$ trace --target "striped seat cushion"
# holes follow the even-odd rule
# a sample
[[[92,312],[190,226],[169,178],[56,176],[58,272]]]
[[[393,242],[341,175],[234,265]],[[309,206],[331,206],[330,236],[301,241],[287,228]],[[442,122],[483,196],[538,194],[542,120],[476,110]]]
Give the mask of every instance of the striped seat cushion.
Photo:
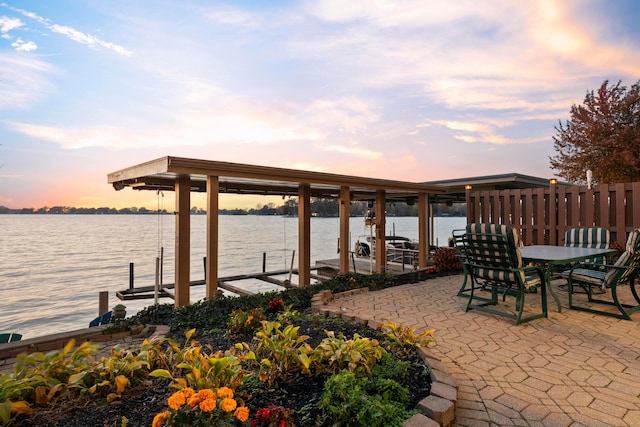
[[[634,231],[629,234],[626,244],[626,251],[633,253],[637,248],[638,244],[640,241],[639,236],[640,238],[640,229],[635,229]]]
[[[535,276],[526,276],[523,267],[522,257],[519,249],[522,245],[519,235],[513,227],[501,224],[475,223],[467,224],[466,231],[467,233],[466,238],[470,240],[487,238],[487,235],[498,234],[503,236],[507,243],[508,257],[503,264],[495,264],[495,268],[486,267],[474,269],[474,275],[479,278],[489,281],[499,282],[513,284],[517,283],[517,275],[519,275],[526,288],[529,289],[540,285],[540,278]],[[488,258],[492,255],[496,255],[496,260],[499,254],[493,254],[488,252],[481,255]]]
[[[573,282],[586,283],[602,287],[604,289],[610,287],[614,280],[622,283],[633,269],[609,268],[608,271],[602,270],[597,270],[582,268],[575,268],[571,274],[571,278]],[[634,257],[632,253],[627,251],[624,251],[617,260],[614,265],[614,267],[624,267],[629,266]],[[563,277],[568,278],[571,271],[569,270],[562,273]],[[637,254],[635,258],[639,258],[639,254]]]
[[[598,286],[602,286],[604,280],[607,272],[599,270],[594,270],[583,268],[575,268],[571,276],[573,281],[583,283],[589,283]],[[569,277],[570,270],[562,272],[562,277],[567,278]]]
[[[609,248],[610,234],[608,229],[600,227],[593,227],[591,228],[575,228],[566,230],[565,235],[565,240],[564,247],[596,248],[603,249]],[[602,256],[584,260],[584,262],[597,263],[604,263],[606,259]]]
[[[594,227],[592,228],[575,228],[566,230],[565,235],[565,241],[564,246],[569,247],[598,248],[609,248],[610,235],[609,230],[599,227]]]

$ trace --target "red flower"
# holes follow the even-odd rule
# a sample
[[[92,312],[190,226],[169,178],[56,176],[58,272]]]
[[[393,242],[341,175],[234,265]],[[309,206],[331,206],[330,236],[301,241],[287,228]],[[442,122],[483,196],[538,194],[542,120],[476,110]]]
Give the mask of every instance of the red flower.
[[[286,427],[286,424],[284,420],[281,420],[279,424],[279,427]]]
[[[266,408],[264,408],[262,414],[262,418],[266,420],[268,420],[270,417],[270,410]]]

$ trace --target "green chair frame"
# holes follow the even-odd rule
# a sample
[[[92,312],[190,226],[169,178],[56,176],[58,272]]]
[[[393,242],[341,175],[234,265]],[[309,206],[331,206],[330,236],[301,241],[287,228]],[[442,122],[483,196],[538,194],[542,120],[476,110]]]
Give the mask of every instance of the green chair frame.
[[[614,264],[582,263],[574,266],[562,275],[567,278],[568,302],[571,309],[628,320],[633,320],[629,316],[640,309],[640,298],[637,288],[637,277],[640,272],[640,229],[635,229],[628,238],[626,249]],[[599,304],[607,306],[614,306],[619,312],[613,312],[602,309],[594,308],[596,306],[587,307],[574,304],[573,294],[575,293],[574,286],[578,286],[583,289],[587,297],[587,302],[591,304]],[[619,299],[618,287],[626,284],[630,285],[631,294],[635,300],[635,304],[622,303]],[[593,298],[594,294],[606,295],[609,291],[611,299]]]
[[[474,309],[502,316],[515,320],[516,325],[543,317],[548,317],[546,295],[546,281],[544,272],[540,267],[534,266],[523,267],[522,259],[519,253],[518,240],[510,226],[501,226],[499,233],[488,233],[476,232],[496,228],[482,227],[468,227],[466,232],[462,237],[465,271],[470,286],[468,290],[469,296],[465,311],[469,311]],[[540,284],[541,310],[523,318],[525,303],[525,295],[529,293],[529,285],[534,282]],[[503,302],[508,294],[515,296],[516,304],[515,313],[498,309],[498,295],[501,291]],[[476,293],[480,290],[490,290],[490,297]]]

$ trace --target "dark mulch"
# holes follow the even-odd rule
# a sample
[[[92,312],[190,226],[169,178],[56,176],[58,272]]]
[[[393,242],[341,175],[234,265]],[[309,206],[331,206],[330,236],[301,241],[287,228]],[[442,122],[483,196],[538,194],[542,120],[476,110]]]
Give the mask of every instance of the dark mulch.
[[[167,409],[166,400],[172,391],[167,380],[151,379],[143,384],[127,392],[119,402],[109,404],[103,399],[80,402],[58,401],[44,408],[37,408],[31,416],[20,416],[14,425],[22,427],[33,426],[72,427],[103,426],[123,426],[123,416],[127,419],[127,427],[142,426],[150,426],[154,415]],[[251,394],[247,391],[238,390],[252,411],[271,403],[294,409],[297,426],[312,426],[320,411],[312,407],[320,400],[326,376],[298,375],[271,389],[264,387],[260,389],[252,388]],[[324,329],[344,334],[348,338],[352,338],[354,333],[371,338],[377,338],[382,340],[377,331],[364,326],[335,319],[316,318],[312,319],[295,321],[296,326],[300,326],[299,335],[309,335],[308,343],[314,348],[326,335]],[[428,379],[428,371],[416,354],[410,357],[411,362],[407,374],[397,380],[410,390],[411,401],[408,407],[413,409],[420,400],[429,394],[430,386]],[[231,341],[218,331],[226,329],[226,324],[209,324],[207,328],[200,328],[195,339],[203,345],[209,344],[215,349],[228,349],[236,342],[241,341],[250,342],[250,337],[236,337]],[[177,341],[184,341],[185,329],[172,330],[171,337]]]

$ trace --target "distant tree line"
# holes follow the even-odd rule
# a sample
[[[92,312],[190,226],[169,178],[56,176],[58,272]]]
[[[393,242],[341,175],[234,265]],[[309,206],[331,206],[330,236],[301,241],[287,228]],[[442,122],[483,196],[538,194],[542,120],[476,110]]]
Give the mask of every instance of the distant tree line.
[[[119,209],[106,207],[92,208],[59,206],[35,208],[22,208],[14,209],[4,206],[0,206],[0,214],[155,214],[159,212],[156,210],[152,210],[142,207],[131,207]],[[161,210],[160,213],[169,213],[165,210]]]
[[[20,208],[16,209],[0,206],[0,214],[100,214],[104,215],[123,214],[171,214],[166,209],[154,210],[141,207],[131,207],[118,209],[106,207],[94,208],[82,208],[59,206],[36,208]],[[298,216],[298,200],[290,197],[282,206],[276,206],[273,202],[250,209],[219,209],[219,215],[265,215]],[[319,198],[312,198],[310,205],[312,215],[319,217],[339,217],[339,202],[333,199]],[[433,216],[466,216],[466,205],[462,203],[433,205]],[[417,205],[404,203],[386,203],[386,216],[418,216]],[[350,216],[363,216],[372,208],[366,201],[355,201],[350,204]],[[206,210],[194,206],[190,212],[195,215],[206,214]]]

